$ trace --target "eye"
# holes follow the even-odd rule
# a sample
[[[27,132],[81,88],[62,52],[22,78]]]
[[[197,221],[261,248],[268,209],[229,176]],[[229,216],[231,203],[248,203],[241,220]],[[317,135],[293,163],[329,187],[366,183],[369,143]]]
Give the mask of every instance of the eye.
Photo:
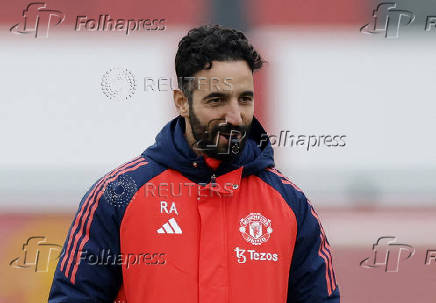
[[[213,99],[209,99],[207,102],[207,103],[212,104],[217,104],[221,102],[222,100],[222,98],[212,98]]]
[[[250,96],[244,96],[240,98],[242,99],[241,100],[243,103],[247,103],[252,102],[253,98]]]

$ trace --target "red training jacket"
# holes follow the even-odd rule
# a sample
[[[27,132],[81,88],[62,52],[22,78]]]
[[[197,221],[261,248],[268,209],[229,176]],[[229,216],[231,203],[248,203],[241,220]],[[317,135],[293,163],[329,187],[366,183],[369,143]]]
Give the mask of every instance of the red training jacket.
[[[156,143],[138,157],[110,172],[96,182],[84,196],[68,233],[54,277],[48,303],[88,303],[92,302],[143,303],[232,303],[339,302],[339,291],[333,268],[331,250],[317,213],[300,189],[274,168],[273,153],[270,142],[264,139],[266,134],[259,122],[254,118],[249,138],[239,157],[233,162],[212,163],[213,159],[196,156],[184,138],[184,119],[179,116],[166,125],[156,138]]]

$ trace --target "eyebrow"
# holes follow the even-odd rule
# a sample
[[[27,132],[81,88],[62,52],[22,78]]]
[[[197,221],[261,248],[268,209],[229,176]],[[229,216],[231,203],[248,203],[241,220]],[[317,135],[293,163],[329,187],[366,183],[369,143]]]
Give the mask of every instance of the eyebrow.
[[[218,97],[226,97],[228,94],[220,92],[213,92],[209,94],[202,98],[204,100],[211,98]],[[253,97],[254,95],[253,91],[249,90],[248,90],[241,92],[240,96],[246,96]]]

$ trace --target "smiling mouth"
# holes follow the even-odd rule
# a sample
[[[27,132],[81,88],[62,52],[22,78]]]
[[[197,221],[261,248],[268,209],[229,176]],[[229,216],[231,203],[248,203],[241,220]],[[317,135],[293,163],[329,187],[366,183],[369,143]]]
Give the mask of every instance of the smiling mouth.
[[[223,134],[219,134],[217,138],[219,138],[216,140],[223,142],[228,142],[229,140],[229,135]]]
[[[231,140],[230,139],[230,134],[224,134],[220,133],[219,135],[227,141]],[[239,134],[232,134],[232,138],[233,140],[235,139],[239,140],[241,137],[241,135]]]
[[[229,139],[232,134],[232,138],[235,138],[240,139],[241,137],[241,133],[239,132],[231,132],[233,133],[228,134],[230,133],[219,133],[219,135],[220,135],[228,139]]]

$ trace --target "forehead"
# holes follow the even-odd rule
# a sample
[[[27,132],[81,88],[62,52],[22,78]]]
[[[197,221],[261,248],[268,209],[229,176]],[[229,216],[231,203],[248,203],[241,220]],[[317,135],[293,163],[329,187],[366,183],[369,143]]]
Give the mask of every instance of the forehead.
[[[236,60],[234,61],[212,61],[212,67],[209,69],[204,69],[197,72],[196,76],[212,77],[215,76],[227,77],[236,76],[246,76],[253,75],[249,67],[247,62],[244,60]]]
[[[253,88],[253,75],[251,70],[248,64],[245,60],[238,60],[236,61],[212,61],[212,65],[211,69],[205,69],[201,70],[195,74],[195,77],[204,77],[210,81],[213,79],[217,79],[220,81],[217,83],[222,83],[227,78],[227,82],[231,83],[234,91],[241,89]]]

